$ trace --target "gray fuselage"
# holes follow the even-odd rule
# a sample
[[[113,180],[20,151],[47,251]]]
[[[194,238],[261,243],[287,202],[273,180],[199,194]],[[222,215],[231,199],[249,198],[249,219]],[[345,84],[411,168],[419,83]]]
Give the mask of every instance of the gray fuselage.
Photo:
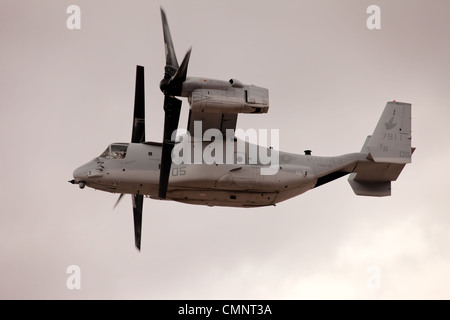
[[[268,168],[269,164],[262,165],[259,159],[252,159],[249,155],[249,146],[255,146],[245,142],[247,148],[242,152],[235,151],[233,161],[215,161],[218,163],[206,164],[203,158],[200,163],[195,163],[194,154],[188,163],[172,164],[168,190],[166,199],[192,204],[199,204],[211,206],[252,207],[272,205],[301,194],[324,183],[328,182],[353,171],[358,161],[366,161],[363,153],[356,153],[333,157],[319,157],[308,155],[301,155],[282,152],[277,152],[277,170],[269,174],[262,174],[261,168]],[[142,144],[127,143],[111,144],[105,153],[80,167],[75,170],[73,174],[76,182],[92,188],[113,193],[128,194],[140,194],[157,199],[159,178],[159,170],[161,154],[161,143],[146,142]],[[203,152],[212,146],[210,142],[200,143]],[[111,149],[122,147],[125,151],[120,154]],[[272,151],[265,147],[259,147],[269,154]],[[221,144],[225,150],[225,142],[217,141],[215,145]],[[194,150],[196,145],[192,142],[188,145]]]

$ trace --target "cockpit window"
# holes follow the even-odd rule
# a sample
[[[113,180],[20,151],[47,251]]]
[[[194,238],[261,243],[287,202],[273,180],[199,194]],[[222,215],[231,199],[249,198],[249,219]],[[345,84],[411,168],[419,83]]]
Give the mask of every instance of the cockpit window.
[[[109,153],[110,155],[110,148],[108,145],[108,148],[98,157],[104,158],[110,159],[108,158],[110,158]]]
[[[108,159],[124,159],[126,155],[128,144],[111,144],[100,156],[100,157]]]
[[[125,158],[128,146],[129,145],[121,144],[112,144],[111,147],[111,159],[123,159]]]

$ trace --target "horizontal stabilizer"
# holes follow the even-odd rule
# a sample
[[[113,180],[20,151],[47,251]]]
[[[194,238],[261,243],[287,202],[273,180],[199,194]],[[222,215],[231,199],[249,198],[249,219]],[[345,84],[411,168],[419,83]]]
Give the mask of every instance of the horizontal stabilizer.
[[[357,175],[353,178],[357,181],[364,182],[375,182],[392,181],[396,181],[406,164],[388,163],[379,163],[372,161],[362,161],[358,162],[353,172]]]

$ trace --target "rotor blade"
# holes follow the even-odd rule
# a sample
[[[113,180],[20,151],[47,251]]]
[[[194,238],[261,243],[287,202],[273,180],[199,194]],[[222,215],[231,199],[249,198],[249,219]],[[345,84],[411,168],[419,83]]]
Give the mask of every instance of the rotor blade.
[[[180,115],[182,101],[178,99],[169,96],[165,96],[164,103],[165,116],[164,129],[164,137],[162,149],[159,184],[158,197],[165,200],[168,184],[170,173],[171,168],[172,160],[171,154],[174,146],[174,142],[172,139],[172,133],[178,128],[178,124]]]
[[[133,195],[133,213],[134,223],[135,245],[139,252],[140,251],[141,241],[141,232],[142,222],[143,200],[143,195]]]
[[[179,67],[174,48],[170,31],[166,15],[164,10],[161,6],[161,14],[163,30],[164,39],[165,47],[166,65],[165,72],[165,78],[169,78],[173,76]]]
[[[144,66],[137,66],[136,71],[135,97],[134,106],[133,125],[131,143],[140,143],[145,142],[145,97],[144,74]]]
[[[180,91],[177,95],[181,94],[181,87],[182,83],[186,80],[188,66],[191,53],[192,49],[192,46],[187,52],[183,60],[181,65],[171,80],[169,84],[171,86],[179,86]]]
[[[124,194],[120,194],[120,195],[115,204],[113,208],[115,209],[121,200],[123,198]]]

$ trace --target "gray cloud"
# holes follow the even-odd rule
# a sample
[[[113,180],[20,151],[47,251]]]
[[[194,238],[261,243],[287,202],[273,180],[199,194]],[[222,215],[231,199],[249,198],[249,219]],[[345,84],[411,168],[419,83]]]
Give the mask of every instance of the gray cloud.
[[[367,1],[305,1],[295,2],[227,1],[212,3],[208,1],[162,2],[167,12],[178,56],[193,45],[189,74],[222,79],[234,78],[269,88],[271,107],[267,115],[243,115],[238,122],[238,127],[280,128],[280,150],[299,153],[310,148],[314,154],[332,155],[358,151],[367,135],[371,134],[386,102],[393,99],[413,103],[413,144],[418,148],[411,163],[393,185],[393,197],[386,199],[357,198],[344,178],[271,208],[253,209],[208,208],[146,199],[144,206],[142,251],[139,255],[133,248],[131,200],[127,197],[113,212],[112,208],[117,196],[89,189],[81,190],[67,183],[74,168],[98,155],[110,142],[130,140],[136,63],[146,66],[147,139],[162,140],[162,95],[157,86],[163,74],[163,51],[159,3],[79,1],[82,14],[81,30],[70,31],[65,26],[67,2],[37,1],[5,1],[0,12],[0,102],[0,131],[3,141],[0,230],[0,298],[39,299],[59,298],[244,299],[349,298],[388,299],[421,298],[446,299],[449,295],[448,269],[450,261],[448,203],[448,142],[450,45],[447,39],[449,2],[399,1],[377,1],[382,11],[382,30],[370,31],[365,27]],[[74,264],[81,266],[81,290],[66,289],[67,266]],[[381,290],[368,290],[366,284],[370,264],[381,267]],[[187,108],[185,103],[181,123],[187,123]]]

